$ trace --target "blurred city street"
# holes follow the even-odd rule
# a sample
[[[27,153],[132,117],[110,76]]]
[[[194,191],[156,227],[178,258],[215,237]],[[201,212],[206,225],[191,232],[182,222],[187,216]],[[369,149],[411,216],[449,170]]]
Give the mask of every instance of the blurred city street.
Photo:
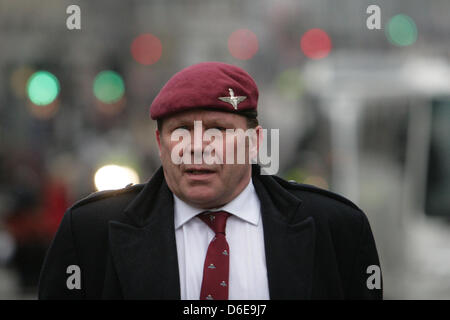
[[[366,213],[374,235],[381,263],[385,299],[450,299],[450,18],[450,0],[388,0],[344,0],[152,1],[56,1],[0,0],[0,71],[0,300],[37,299],[37,282],[46,251],[66,210],[78,200],[96,191],[122,188],[129,184],[145,183],[161,165],[155,136],[156,123],[149,118],[149,106],[169,77],[182,68],[204,61],[219,61],[240,66],[254,77],[259,89],[258,117],[263,127],[280,129],[279,176],[332,191],[350,199]]]

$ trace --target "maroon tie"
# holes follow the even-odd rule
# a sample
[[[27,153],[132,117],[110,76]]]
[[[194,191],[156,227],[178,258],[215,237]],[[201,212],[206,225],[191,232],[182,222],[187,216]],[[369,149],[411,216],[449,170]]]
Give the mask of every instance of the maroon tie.
[[[210,243],[207,252],[204,265],[202,285],[201,287],[200,300],[228,300],[229,261],[229,247],[225,235],[226,222],[230,214],[224,211],[220,211],[216,212],[208,212],[200,214],[199,218],[204,222],[215,232],[215,236]]]

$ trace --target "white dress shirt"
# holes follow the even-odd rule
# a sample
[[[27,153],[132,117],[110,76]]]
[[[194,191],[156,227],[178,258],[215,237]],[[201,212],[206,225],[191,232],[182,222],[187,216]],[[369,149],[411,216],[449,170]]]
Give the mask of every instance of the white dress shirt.
[[[226,238],[230,248],[229,283],[229,299],[234,300],[261,299],[259,300],[269,299],[269,294],[263,231],[259,199],[251,180],[246,188],[234,199],[223,207],[208,210],[213,211],[223,210],[233,214],[227,219],[226,230]],[[180,278],[181,300],[199,300],[203,275],[204,262],[209,244],[215,235],[213,230],[196,216],[206,210],[192,207],[174,195],[174,210],[175,232]]]

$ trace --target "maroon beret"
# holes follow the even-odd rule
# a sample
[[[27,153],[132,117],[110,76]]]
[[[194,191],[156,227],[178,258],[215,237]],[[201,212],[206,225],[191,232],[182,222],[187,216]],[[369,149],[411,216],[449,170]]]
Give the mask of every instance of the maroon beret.
[[[150,107],[150,114],[152,119],[156,120],[178,112],[189,110],[195,108],[209,108],[213,110],[221,110],[241,114],[245,114],[252,110],[256,114],[258,95],[258,89],[256,83],[248,73],[242,69],[236,66],[219,62],[204,62],[193,65],[182,70],[175,74],[164,86],[153,101]]]

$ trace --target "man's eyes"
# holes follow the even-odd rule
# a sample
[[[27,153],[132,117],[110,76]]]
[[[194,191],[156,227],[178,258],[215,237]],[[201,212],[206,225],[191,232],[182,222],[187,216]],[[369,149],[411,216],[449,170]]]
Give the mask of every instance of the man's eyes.
[[[212,126],[207,128],[208,129],[217,129],[221,131],[226,131],[227,129],[227,128],[220,126]],[[178,126],[173,129],[175,130],[179,129],[183,129],[190,130],[191,128],[191,127],[187,125],[180,125],[182,126]]]

